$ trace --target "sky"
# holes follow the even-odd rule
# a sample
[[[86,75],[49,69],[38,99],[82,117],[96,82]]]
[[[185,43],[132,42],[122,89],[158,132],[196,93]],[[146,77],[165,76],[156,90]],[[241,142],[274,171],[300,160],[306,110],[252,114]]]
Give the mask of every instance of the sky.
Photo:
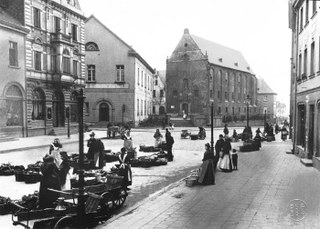
[[[288,0],[175,0],[79,0],[81,8],[86,17],[93,15],[134,49],[148,62],[151,67],[160,70],[165,70],[167,57],[170,57],[182,36],[185,28],[188,28],[191,34],[240,51],[244,56],[256,76],[265,80],[277,95],[277,100],[285,103],[289,109],[290,78],[291,32],[288,26]]]

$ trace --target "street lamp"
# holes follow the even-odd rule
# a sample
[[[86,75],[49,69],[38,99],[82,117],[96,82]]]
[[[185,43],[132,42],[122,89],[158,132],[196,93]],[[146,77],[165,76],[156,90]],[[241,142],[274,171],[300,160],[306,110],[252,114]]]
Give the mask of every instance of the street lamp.
[[[83,145],[84,141],[83,132],[84,134],[83,125],[83,105],[85,97],[84,97],[83,93],[83,89],[81,87],[78,97],[77,96],[78,103],[79,119],[78,117],[79,125],[79,172],[78,170],[79,176],[79,186],[78,207],[78,214],[79,220],[80,220],[85,223],[85,205],[84,186],[84,167],[83,169],[84,161],[84,149]]]
[[[67,106],[66,110],[67,124],[67,128],[68,126],[67,131],[67,137],[70,138],[70,108],[68,107]]]
[[[212,152],[214,152],[213,149],[214,140],[213,133],[214,135],[213,130],[213,105],[214,103],[213,102],[215,101],[211,100],[210,99],[211,105],[211,148]]]
[[[248,94],[246,100],[247,98],[247,127],[249,127],[249,107],[250,97]]]

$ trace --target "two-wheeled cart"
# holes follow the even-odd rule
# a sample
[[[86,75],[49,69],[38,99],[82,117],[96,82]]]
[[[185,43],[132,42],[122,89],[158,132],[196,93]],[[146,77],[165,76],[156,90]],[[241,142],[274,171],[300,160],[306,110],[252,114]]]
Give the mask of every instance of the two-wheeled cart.
[[[107,175],[107,182],[95,185],[87,186],[84,187],[85,213],[80,220],[78,212],[79,208],[77,198],[79,194],[79,189],[77,188],[62,191],[50,189],[50,191],[57,192],[61,195],[58,200],[58,204],[56,208],[50,208],[34,210],[29,210],[13,202],[18,210],[12,214],[13,225],[20,225],[26,228],[35,228],[33,229],[42,228],[40,229],[47,228],[59,229],[66,228],[89,228],[93,227],[102,221],[108,220],[115,209],[119,209],[124,203],[128,194],[127,193],[127,187],[122,187],[122,182],[123,178],[115,175]]]

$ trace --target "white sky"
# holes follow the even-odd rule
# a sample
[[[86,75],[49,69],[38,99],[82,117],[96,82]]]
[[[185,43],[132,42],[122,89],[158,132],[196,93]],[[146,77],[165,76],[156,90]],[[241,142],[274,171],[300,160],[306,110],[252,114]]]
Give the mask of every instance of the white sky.
[[[288,26],[288,0],[283,0],[79,0],[81,7],[86,17],[93,15],[128,44],[132,46],[152,67],[158,70],[166,70],[166,58],[170,57],[183,34],[184,29],[188,28],[191,34],[204,38],[240,51],[244,56],[257,77],[263,78],[278,95],[277,99],[287,104],[287,110],[289,107],[290,75],[291,32]]]

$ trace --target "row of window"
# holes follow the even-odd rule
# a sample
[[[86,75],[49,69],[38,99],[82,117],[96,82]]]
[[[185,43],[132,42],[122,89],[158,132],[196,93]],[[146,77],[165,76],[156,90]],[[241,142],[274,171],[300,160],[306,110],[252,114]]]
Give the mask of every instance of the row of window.
[[[218,115],[221,115],[222,114],[222,110],[220,106],[219,106],[216,112],[217,112]],[[232,115],[235,115],[236,110],[235,107],[232,107],[232,111],[231,109]],[[225,114],[229,114],[229,107],[225,107]],[[246,113],[247,112],[247,108],[245,107],[243,107],[243,113]],[[241,112],[241,108],[239,106],[238,108],[238,114],[242,113]],[[253,111],[255,113],[256,113],[256,109],[254,106]],[[249,111],[250,113],[250,109],[249,107]]]
[[[162,88],[160,91],[160,98],[164,97],[164,91]],[[156,98],[156,90],[153,90],[153,98]]]
[[[315,46],[315,42],[312,42],[310,48],[310,58],[308,59],[309,55],[308,48],[305,48],[302,57],[302,53],[299,54],[298,59],[298,79],[303,79],[307,78],[308,74],[308,65],[309,67],[309,76],[311,77],[315,75],[315,61],[316,57]],[[318,57],[319,59],[319,72],[320,70],[320,49],[319,51]],[[319,39],[319,49],[320,47],[320,37]],[[308,62],[309,59],[309,64]]]
[[[152,88],[151,83],[152,85],[152,80],[151,80],[152,78],[145,72],[138,67],[137,70],[137,85],[141,85],[140,86],[145,88],[149,90],[153,89]]]
[[[59,33],[61,33],[63,30],[63,33],[69,35],[68,32],[68,21],[67,19],[62,23],[60,18],[56,16],[54,16],[53,23],[54,32]],[[42,21],[41,18],[42,14],[41,10],[35,7],[33,7],[33,26],[36,28],[41,29],[41,25]],[[70,23],[71,24],[70,35],[71,36],[73,41],[78,41],[78,27],[76,24]]]
[[[151,110],[150,110],[152,106],[151,101],[148,102],[144,100],[144,102],[141,98],[141,100],[137,99],[137,116],[146,116],[148,111],[148,114],[150,114]]]
[[[71,60],[69,52],[66,48],[63,53],[62,62],[62,72],[65,74],[71,74],[75,76],[78,76],[79,68],[79,64],[78,60]],[[47,57],[48,55],[39,51],[33,51],[34,55],[33,56],[34,69],[38,71],[46,70],[48,69],[47,62]],[[58,60],[59,56],[55,54],[54,54],[52,55],[51,56],[51,69],[54,73],[55,72],[59,70],[59,62]],[[71,67],[72,67],[72,71],[71,72]],[[72,62],[72,66],[71,65]]]
[[[309,0],[306,0],[305,3],[305,5],[300,8],[299,18],[298,21],[297,25],[299,26],[299,31],[300,33],[307,24],[308,24],[310,17],[309,17],[309,13],[310,9]],[[317,11],[317,2],[316,0],[312,0],[312,15],[311,17],[313,17]],[[305,16],[304,14],[305,12]]]
[[[90,82],[95,82],[96,80],[96,65],[90,64],[88,64],[87,67],[87,77],[88,75],[87,81]],[[116,82],[121,82],[121,83],[125,82],[125,70],[124,65],[116,65]]]

